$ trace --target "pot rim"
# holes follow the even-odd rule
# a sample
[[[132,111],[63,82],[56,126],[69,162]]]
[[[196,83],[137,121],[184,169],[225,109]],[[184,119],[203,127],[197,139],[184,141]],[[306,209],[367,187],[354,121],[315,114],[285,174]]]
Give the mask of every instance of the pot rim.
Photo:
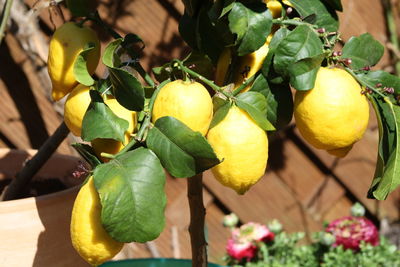
[[[49,199],[60,198],[64,197],[64,196],[69,194],[74,193],[80,189],[81,185],[77,185],[72,187],[59,191],[42,195],[35,197],[29,197],[13,200],[4,201],[0,201],[0,206],[3,207],[19,205],[23,205],[40,202],[48,201]],[[38,150],[34,149],[18,149],[4,148],[0,148],[0,156],[11,153],[14,154],[21,154],[23,153],[32,156],[36,154]],[[76,156],[62,154],[55,152],[49,159],[49,160],[53,158],[58,158],[66,160],[73,160],[77,161],[81,159]]]

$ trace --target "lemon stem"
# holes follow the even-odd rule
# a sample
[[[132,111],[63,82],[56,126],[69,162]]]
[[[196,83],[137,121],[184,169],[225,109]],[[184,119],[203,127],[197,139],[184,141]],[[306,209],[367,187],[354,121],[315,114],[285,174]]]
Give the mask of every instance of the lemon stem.
[[[2,18],[0,26],[0,45],[2,41],[5,35],[5,31],[10,14],[11,8],[13,1],[14,0],[7,0],[5,4],[5,6],[2,13]]]
[[[313,28],[318,28],[317,26],[303,21],[287,19],[281,20],[283,19],[274,19],[271,21],[275,24],[284,25],[292,25],[294,26],[305,25],[309,26]]]
[[[106,30],[114,39],[118,39],[123,38],[122,36],[110,27],[105,23],[104,22],[99,15],[100,14],[96,11],[87,18],[95,22]],[[156,84],[155,83],[149,74],[147,73],[139,62],[135,62],[135,68],[149,86],[155,88]],[[129,55],[133,58],[135,58],[135,52],[133,51],[129,48],[125,47]]]
[[[151,118],[152,112],[154,105],[155,100],[159,92],[163,86],[164,86],[171,81],[168,79],[159,84],[153,94],[149,102],[148,111],[146,114],[142,124],[135,138],[132,138],[128,144],[120,151],[116,154],[116,156],[124,153],[132,148],[137,142],[141,142],[144,141],[144,140],[147,135],[148,129],[150,128],[151,124]]]
[[[360,79],[359,78],[354,72],[353,70],[347,67],[345,67],[346,71],[354,77],[359,83],[367,88],[371,89],[373,92],[377,93],[377,94],[385,99],[387,96],[385,95],[381,92],[375,88],[375,85]]]
[[[180,69],[188,74],[193,77],[199,80],[204,83],[210,87],[216,92],[222,93],[222,94],[228,98],[230,98],[233,96],[222,89],[222,88],[217,85],[212,81],[199,74],[185,66],[183,64],[180,60],[175,59],[173,62],[173,63],[177,63],[179,68]]]
[[[100,156],[101,154],[101,157],[112,159],[116,158],[115,157],[115,155],[114,154],[110,154],[105,152],[101,152]]]
[[[249,78],[244,81],[246,82],[244,82],[237,88],[233,91],[233,95],[236,96],[238,94],[245,88],[255,80],[257,75],[258,75],[259,72],[258,72]]]

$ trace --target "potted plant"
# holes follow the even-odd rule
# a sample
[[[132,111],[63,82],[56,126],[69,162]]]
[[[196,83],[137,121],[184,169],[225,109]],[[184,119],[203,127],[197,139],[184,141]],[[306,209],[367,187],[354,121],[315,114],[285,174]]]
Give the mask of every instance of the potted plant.
[[[191,220],[190,227],[193,266],[207,266],[207,245],[204,235],[204,221],[205,211],[202,199],[202,172],[210,168],[216,179],[239,194],[243,194],[262,177],[266,169],[268,156],[268,134],[283,128],[290,122],[293,114],[301,134],[313,146],[338,157],[344,157],[356,142],[361,139],[368,123],[370,102],[376,112],[380,128],[380,136],[377,168],[368,197],[383,199],[400,184],[398,175],[398,132],[400,108],[398,104],[399,78],[384,71],[370,71],[383,55],[383,47],[369,33],[353,38],[339,51],[334,50],[339,40],[337,11],[342,11],[341,1],[298,0],[234,1],[207,1],[185,0],[185,12],[180,21],[180,34],[193,51],[185,60],[176,59],[153,70],[154,78],[140,65],[139,55],[144,46],[142,39],[133,33],[122,36],[106,24],[95,10],[79,1],[70,0],[66,3],[74,19],[60,26],[51,38],[48,66],[53,86],[52,97],[56,101],[67,95],[65,121],[70,130],[86,142],[73,145],[92,167],[75,201],[71,221],[71,238],[75,249],[89,264],[98,265],[111,258],[128,242],[144,242],[155,239],[164,228],[165,191],[165,170],[175,178],[187,178]],[[100,55],[98,38],[88,25],[89,20],[114,38]],[[100,78],[91,77],[100,57],[110,75]],[[291,87],[296,92],[293,101]],[[212,75],[215,67],[216,77]]]

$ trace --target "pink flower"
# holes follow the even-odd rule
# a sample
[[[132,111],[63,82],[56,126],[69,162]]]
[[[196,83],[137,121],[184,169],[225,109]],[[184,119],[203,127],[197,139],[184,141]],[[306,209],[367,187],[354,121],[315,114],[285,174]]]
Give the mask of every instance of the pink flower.
[[[341,245],[347,249],[351,249],[357,251],[360,249],[361,240],[374,246],[379,245],[379,234],[377,229],[375,225],[369,220],[363,217],[346,216],[346,217],[341,218],[333,221],[327,226],[326,231],[331,233],[335,236],[336,242],[332,245],[335,247]]]
[[[240,260],[245,259],[249,261],[256,255],[257,249],[257,242],[266,242],[274,240],[274,234],[264,225],[256,223],[251,222],[241,226],[240,228],[234,228],[231,233],[232,235],[228,242],[227,247],[227,251],[228,255],[235,259]]]
[[[248,261],[252,259],[255,256],[256,252],[256,246],[251,242],[250,242],[243,240],[236,240],[231,238],[228,241],[227,247],[226,247],[228,255],[235,259],[240,260],[245,259]]]
[[[240,227],[240,235],[242,238],[246,238],[250,240],[250,241],[265,242],[272,241],[274,238],[274,233],[272,232],[264,225],[252,222],[248,222],[250,223],[245,224]]]

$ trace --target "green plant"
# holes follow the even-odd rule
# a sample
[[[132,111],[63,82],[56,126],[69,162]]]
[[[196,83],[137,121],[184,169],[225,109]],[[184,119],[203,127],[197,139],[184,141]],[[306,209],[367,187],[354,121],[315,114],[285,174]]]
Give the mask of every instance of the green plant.
[[[73,21],[65,25],[81,30],[89,20],[115,39],[106,46],[101,58],[110,75],[103,78],[92,77],[91,55],[97,45],[93,39],[78,44],[69,58],[68,71],[56,72],[62,76],[72,73],[71,84],[56,99],[69,92],[78,83],[90,87],[90,103],[83,117],[81,131],[76,131],[85,142],[74,144],[75,149],[92,165],[91,175],[101,203],[101,225],[110,237],[119,242],[144,242],[155,239],[163,230],[165,222],[164,213],[166,202],[164,169],[177,178],[188,178],[188,193],[192,219],[190,228],[194,266],[205,266],[207,259],[204,231],[204,209],[202,201],[202,172],[212,168],[220,181],[243,193],[264,174],[267,158],[267,132],[282,130],[291,120],[294,108],[291,87],[302,94],[315,88],[317,74],[321,68],[340,68],[356,86],[357,96],[372,103],[379,125],[378,162],[368,197],[384,200],[400,183],[400,108],[398,101],[400,94],[400,78],[383,71],[371,71],[371,67],[378,63],[385,49],[368,33],[350,39],[339,52],[334,49],[339,40],[337,11],[342,11],[341,0],[286,0],[281,2],[254,0],[219,0],[215,1],[183,0],[185,11],[180,21],[180,34],[193,51],[185,59],[172,61],[153,69],[155,80],[140,64],[139,54],[144,47],[142,39],[134,33],[121,36],[104,22],[92,5],[73,0],[66,3],[73,16]],[[158,94],[178,80],[183,80],[184,90],[192,79],[207,87],[213,102],[213,116],[199,132],[190,128],[187,121],[170,112],[156,119],[153,113]],[[277,236],[273,251],[261,248],[262,253],[273,253],[278,261],[270,264],[293,264],[304,261],[311,266],[313,259],[307,256],[317,253],[315,247],[293,247],[301,235],[287,236],[283,234]],[[136,132],[129,131],[130,123],[112,110],[107,102],[109,98],[115,99],[122,107],[138,114],[138,128]],[[228,119],[232,110],[245,116],[246,124],[238,122],[214,138],[212,133]],[[4,199],[11,199],[26,180],[26,175],[9,186]],[[122,146],[107,152],[96,148],[96,140],[106,140]],[[253,159],[247,146],[263,139],[258,152],[262,155]],[[223,66],[219,74],[223,76],[217,84],[213,81],[212,74],[219,61]],[[235,168],[218,172],[225,162],[235,162]],[[176,114],[188,114],[192,105],[183,105],[185,109]],[[339,115],[346,107],[339,107],[331,112]],[[216,150],[224,140],[224,155]],[[165,111],[172,101],[161,102]],[[252,171],[253,161],[257,161],[257,173]],[[355,139],[343,145],[348,150]],[[250,137],[244,143],[240,143],[245,135]],[[225,138],[236,133],[241,133],[231,139]],[[351,90],[355,86],[345,86],[344,90]],[[241,179],[251,183],[240,184]],[[187,120],[197,120],[196,115]],[[327,148],[335,150],[343,146]],[[184,97],[182,103],[191,98]],[[244,128],[251,124],[252,129]]]

